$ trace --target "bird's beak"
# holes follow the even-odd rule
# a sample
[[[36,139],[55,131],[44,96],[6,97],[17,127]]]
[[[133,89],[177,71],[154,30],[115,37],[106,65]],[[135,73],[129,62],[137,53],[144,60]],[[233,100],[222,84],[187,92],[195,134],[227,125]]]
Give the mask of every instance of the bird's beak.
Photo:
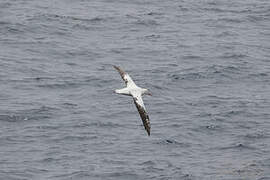
[[[151,96],[152,96],[152,94],[149,90],[147,94]]]

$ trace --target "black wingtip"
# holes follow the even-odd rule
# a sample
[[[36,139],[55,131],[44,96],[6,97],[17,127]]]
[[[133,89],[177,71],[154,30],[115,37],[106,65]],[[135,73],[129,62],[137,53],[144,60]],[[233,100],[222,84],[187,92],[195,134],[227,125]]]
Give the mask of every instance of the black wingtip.
[[[150,129],[146,129],[148,136],[150,136]]]

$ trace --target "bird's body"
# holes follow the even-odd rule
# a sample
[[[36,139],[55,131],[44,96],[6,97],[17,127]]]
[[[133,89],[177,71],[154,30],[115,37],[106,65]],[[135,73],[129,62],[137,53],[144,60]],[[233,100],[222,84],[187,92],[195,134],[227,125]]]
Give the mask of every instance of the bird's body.
[[[147,113],[143,102],[142,97],[144,94],[151,95],[151,94],[148,89],[138,87],[131,78],[128,74],[118,67],[116,66],[113,67],[119,72],[127,87],[120,89],[115,90],[115,93],[120,94],[131,96],[132,96],[135,104],[138,110],[144,126],[149,136],[150,136],[150,122],[149,117]]]

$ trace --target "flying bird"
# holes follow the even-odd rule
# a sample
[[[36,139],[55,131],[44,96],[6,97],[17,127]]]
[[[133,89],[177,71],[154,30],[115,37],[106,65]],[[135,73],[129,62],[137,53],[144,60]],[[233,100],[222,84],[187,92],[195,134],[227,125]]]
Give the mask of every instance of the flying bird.
[[[124,81],[126,85],[126,87],[124,88],[115,90],[115,93],[120,94],[131,96],[133,97],[134,102],[142,120],[144,127],[147,132],[147,133],[150,137],[150,122],[149,117],[146,111],[142,98],[143,95],[150,95],[152,96],[151,92],[147,89],[143,88],[137,86],[128,74],[119,67],[118,66],[114,66],[115,69],[117,70]]]

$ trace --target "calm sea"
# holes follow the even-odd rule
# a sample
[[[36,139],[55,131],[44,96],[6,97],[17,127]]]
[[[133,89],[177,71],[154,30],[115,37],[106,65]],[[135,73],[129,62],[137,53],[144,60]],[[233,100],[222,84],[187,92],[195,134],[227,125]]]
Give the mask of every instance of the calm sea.
[[[270,180],[270,0],[262,0],[131,0],[0,0],[0,180],[135,180],[140,179],[171,180]],[[153,95],[144,97],[145,104],[151,120],[151,137],[147,136],[132,98],[115,94],[113,90],[124,87],[124,83],[112,65],[118,65],[128,72],[139,86],[150,89]]]

